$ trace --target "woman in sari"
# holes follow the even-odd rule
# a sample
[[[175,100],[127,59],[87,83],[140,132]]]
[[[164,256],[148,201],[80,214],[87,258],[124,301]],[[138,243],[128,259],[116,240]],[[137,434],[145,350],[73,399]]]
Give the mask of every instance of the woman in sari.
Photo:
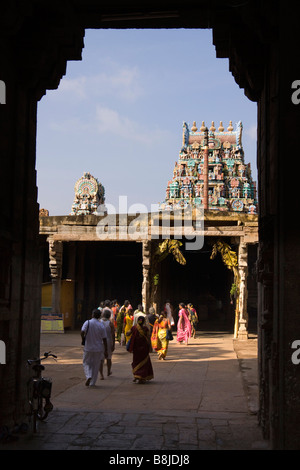
[[[123,330],[124,328],[124,321],[125,315],[127,310],[130,305],[130,301],[126,300],[125,301],[121,308],[119,309],[116,320],[117,325],[117,329],[116,333],[118,342],[121,344]]]
[[[132,333],[129,347],[128,351],[133,353],[132,370],[134,378],[133,382],[144,383],[150,380],[154,377],[152,365],[149,353],[150,349],[150,342],[149,331],[145,324],[145,317],[139,316],[136,325],[132,327]]]
[[[179,318],[177,326],[177,342],[181,344],[184,340],[187,346],[188,340],[191,336],[192,327],[188,317],[188,312],[186,308],[184,303],[180,303],[179,306]]]
[[[123,305],[122,307],[117,314],[116,323],[117,324],[116,331],[117,340],[121,345],[121,337],[123,330],[124,319],[126,311],[126,309]]]
[[[115,331],[117,328],[117,317],[119,310],[119,305],[117,300],[114,300],[112,303],[113,305],[111,309],[112,309],[113,313],[113,320]]]
[[[167,314],[163,311],[160,316],[158,320],[158,331],[157,338],[158,336],[157,348],[158,358],[161,359],[165,360],[168,348],[168,345],[169,341],[167,338],[167,331],[171,329],[171,326],[169,318],[167,318]]]
[[[187,306],[189,314],[189,319],[191,324],[192,332],[191,330],[191,334],[195,339],[196,331],[196,326],[198,322],[198,318],[197,313],[195,309],[191,303],[190,302]]]
[[[126,312],[124,320],[124,328],[125,344],[127,344],[130,339],[131,335],[131,331],[133,324],[133,310],[129,308],[128,309]]]
[[[159,318],[157,318],[154,322],[151,334],[151,342],[152,350],[157,351],[158,345],[158,340],[159,322]]]

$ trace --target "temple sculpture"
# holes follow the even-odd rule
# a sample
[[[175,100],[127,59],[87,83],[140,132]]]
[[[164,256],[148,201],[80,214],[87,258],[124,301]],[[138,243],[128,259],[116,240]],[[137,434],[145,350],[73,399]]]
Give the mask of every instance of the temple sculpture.
[[[187,123],[183,122],[183,144],[174,167],[172,179],[168,182],[165,201],[159,205],[161,210],[173,210],[188,207],[186,206],[196,207],[201,205],[210,210],[242,212],[252,214],[257,214],[256,183],[252,180],[250,163],[246,164],[244,160],[244,153],[242,145],[242,122],[237,123],[235,131],[231,121],[226,131],[221,122],[217,131],[213,121],[209,131],[205,126],[204,121],[198,131],[195,120],[190,130]]]
[[[98,206],[104,207],[105,201],[105,196],[104,198],[105,191],[103,185],[94,177],[90,173],[86,172],[75,184],[75,196],[70,215],[83,215],[96,214]]]

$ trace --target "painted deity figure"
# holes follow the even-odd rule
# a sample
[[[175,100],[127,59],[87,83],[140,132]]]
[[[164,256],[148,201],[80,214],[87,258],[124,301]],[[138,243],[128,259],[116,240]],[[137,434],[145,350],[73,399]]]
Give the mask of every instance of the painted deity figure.
[[[166,194],[166,199],[168,200],[170,197],[170,184],[169,182],[167,187]]]
[[[241,164],[240,166],[239,164],[238,171],[240,177],[245,177],[245,165]]]
[[[245,184],[244,182],[243,191],[243,197],[245,198],[249,198],[251,195],[250,188],[250,184],[246,182]]]

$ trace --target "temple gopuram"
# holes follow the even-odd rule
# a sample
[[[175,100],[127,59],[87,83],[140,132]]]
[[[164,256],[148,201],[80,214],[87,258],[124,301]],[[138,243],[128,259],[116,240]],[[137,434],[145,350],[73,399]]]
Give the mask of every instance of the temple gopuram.
[[[200,129],[198,131],[195,120],[190,130],[187,123],[183,122],[183,144],[173,170],[173,178],[168,182],[165,201],[159,205],[161,210],[175,210],[189,206],[194,207],[205,205],[205,197],[207,193],[208,203],[206,209],[217,211],[232,211],[253,214],[257,213],[256,185],[252,178],[250,164],[245,164],[242,143],[242,122],[238,123],[234,131],[231,120],[226,132],[221,121],[217,132],[213,121],[209,130],[205,126],[204,120]],[[207,164],[205,164],[205,149],[207,154]],[[207,175],[207,187],[205,183],[205,175]]]
[[[94,177],[90,173],[86,172],[80,179],[78,179],[75,185],[75,198],[72,207],[72,211],[70,215],[82,215],[95,214],[99,206],[104,207],[105,199],[104,195],[105,191],[103,185]]]

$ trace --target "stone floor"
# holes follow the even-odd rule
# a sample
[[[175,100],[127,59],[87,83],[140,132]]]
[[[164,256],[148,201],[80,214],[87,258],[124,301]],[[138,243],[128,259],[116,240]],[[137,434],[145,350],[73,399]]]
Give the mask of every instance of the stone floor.
[[[257,420],[257,339],[254,335],[244,342],[233,340],[232,334],[219,331],[198,332],[188,346],[176,344],[176,338],[170,343],[166,361],[159,361],[155,353],[151,353],[155,379],[144,385],[132,383],[131,356],[124,347],[117,344],[113,357],[113,374],[98,382],[95,388],[86,388],[82,365],[82,349],[79,332],[68,332],[64,334],[43,334],[41,338],[41,352],[50,350],[58,356],[57,363],[50,359],[45,362],[46,369],[44,375],[53,378],[52,402],[55,408],[46,421],[39,423],[38,433],[34,435],[29,431],[25,434],[19,435],[16,441],[1,445],[1,450],[106,450],[109,454],[107,458],[114,458],[122,452],[156,451],[183,452],[202,450],[268,450],[268,442],[264,441]]]

